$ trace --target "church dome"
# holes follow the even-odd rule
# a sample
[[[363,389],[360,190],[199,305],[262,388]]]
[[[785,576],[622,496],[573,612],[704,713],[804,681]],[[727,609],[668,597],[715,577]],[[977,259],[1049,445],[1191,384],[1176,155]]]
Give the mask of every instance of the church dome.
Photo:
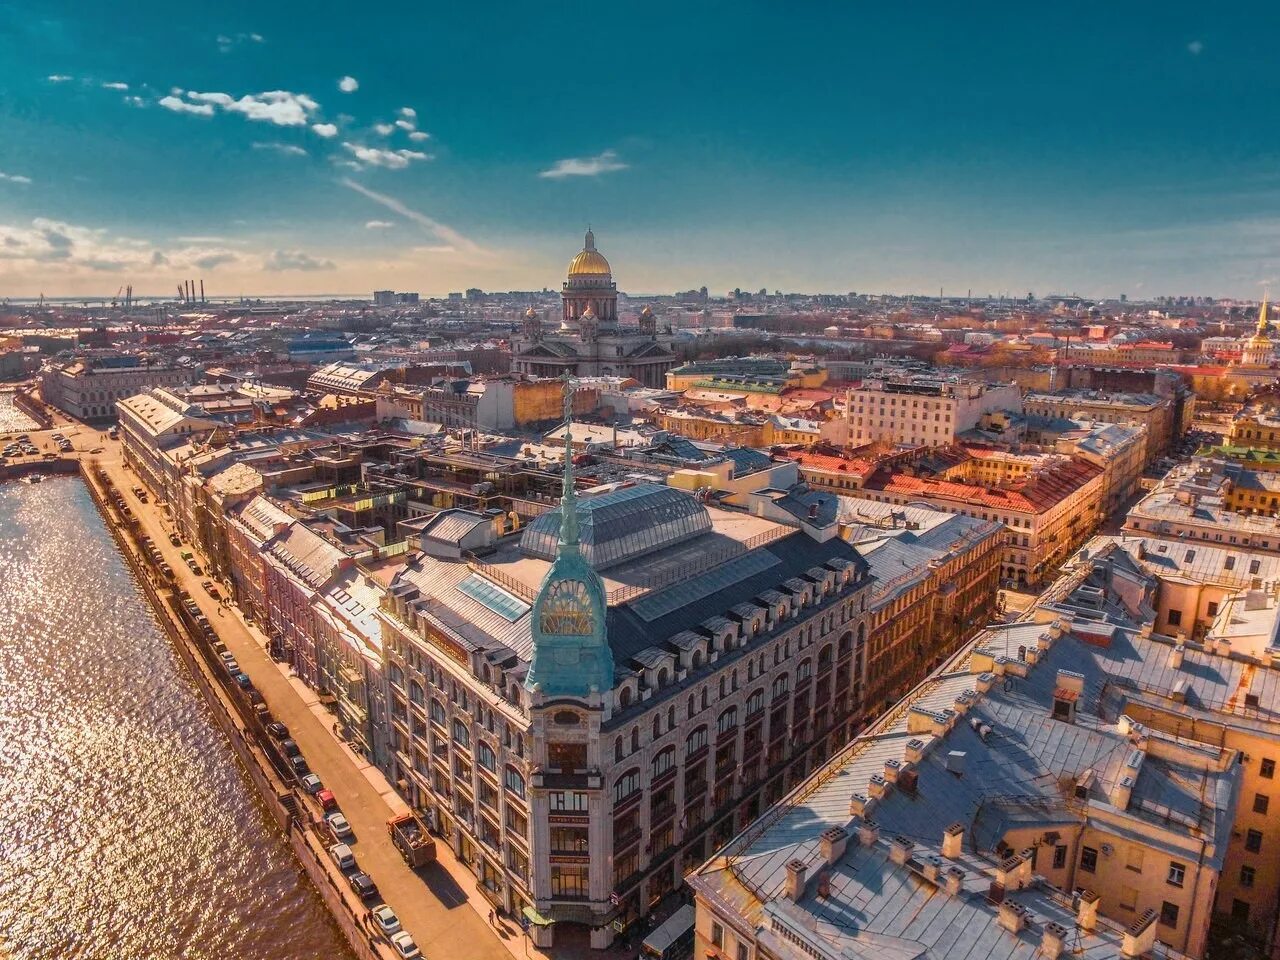
[[[593,233],[588,229],[585,239],[584,249],[575,256],[569,264],[568,277],[589,276],[611,276],[611,268],[606,258],[596,250]]]
[[[534,319],[538,317],[538,314],[534,307],[530,306],[526,312],[525,316],[529,319]]]

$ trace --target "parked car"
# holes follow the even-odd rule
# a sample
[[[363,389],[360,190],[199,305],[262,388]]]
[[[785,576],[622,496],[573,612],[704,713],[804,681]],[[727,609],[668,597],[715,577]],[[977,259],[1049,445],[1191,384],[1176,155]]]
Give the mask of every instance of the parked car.
[[[344,843],[337,843],[332,845],[328,848],[328,852],[332,860],[340,870],[349,870],[356,868],[356,862],[354,854],[350,846]]]
[[[319,777],[314,774],[309,774],[301,778],[300,784],[305,789],[308,794],[316,795],[323,790],[322,782]]]
[[[234,675],[233,679],[241,689],[247,690],[252,687],[252,679],[246,674],[242,672]]]
[[[401,931],[401,925],[397,916],[390,906],[382,904],[373,909],[372,915],[380,930],[388,935]]]
[[[168,537],[171,544],[176,547],[181,545],[181,541],[176,533],[170,533]]]
[[[372,878],[366,872],[360,871],[348,876],[348,882],[352,890],[363,900],[372,899],[378,895],[378,890]]]
[[[224,650],[219,651],[218,656],[225,662],[235,662],[235,655],[224,649]]]
[[[242,672],[237,661],[233,659],[224,660],[224,665],[228,673],[233,677]]]
[[[325,819],[336,841],[348,841],[354,838],[354,833],[346,817],[340,812],[336,811],[328,814]]]
[[[278,741],[283,741],[288,739],[290,734],[286,725],[277,721],[270,724],[266,728],[269,735]]]
[[[290,758],[299,756],[301,753],[300,749],[294,740],[290,739],[285,739],[281,741],[281,748],[285,755]]]
[[[315,795],[323,811],[328,811],[336,809],[338,805],[335,795],[329,789],[321,789]]]
[[[412,960],[421,956],[421,952],[412,937],[406,931],[400,931],[391,935],[389,939],[398,956],[407,960]]]
[[[299,777],[304,776],[310,773],[309,767],[305,760],[302,756],[289,757],[289,762],[295,773]]]

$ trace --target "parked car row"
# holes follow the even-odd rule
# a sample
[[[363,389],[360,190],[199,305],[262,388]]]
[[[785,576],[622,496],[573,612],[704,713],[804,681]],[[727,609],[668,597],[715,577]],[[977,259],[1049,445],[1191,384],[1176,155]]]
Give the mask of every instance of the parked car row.
[[[353,850],[348,842],[340,840],[328,847],[328,853],[332,862],[344,875],[350,888],[365,903],[378,900],[380,895],[373,880],[367,873],[360,869]],[[391,907],[381,901],[371,909],[371,916],[379,931],[385,935],[399,957],[408,959],[422,957],[421,951],[410,934],[403,930],[400,920]],[[337,817],[343,825],[347,823],[340,813],[330,815],[325,818],[331,829]]]

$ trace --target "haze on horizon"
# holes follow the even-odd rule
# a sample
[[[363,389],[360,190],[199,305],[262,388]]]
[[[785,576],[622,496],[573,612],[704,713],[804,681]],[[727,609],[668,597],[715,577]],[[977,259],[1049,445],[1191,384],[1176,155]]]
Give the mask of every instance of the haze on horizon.
[[[471,287],[495,290],[556,288],[589,222],[624,291],[665,292],[694,287],[846,292],[1121,295],[1196,294],[1256,299],[1280,278],[1280,175],[1266,118],[1280,91],[1270,52],[1280,21],[1275,5],[1212,9],[1188,3],[1163,4],[1157,17],[1126,5],[886,8],[882,5],[556,4],[554,17],[528,5],[376,4],[355,12],[333,5],[221,3],[182,8],[142,0],[123,10],[71,2],[13,3],[0,15],[0,296],[111,296],[120,285],[165,297],[184,279],[202,278],[211,297],[414,289],[432,297]]]

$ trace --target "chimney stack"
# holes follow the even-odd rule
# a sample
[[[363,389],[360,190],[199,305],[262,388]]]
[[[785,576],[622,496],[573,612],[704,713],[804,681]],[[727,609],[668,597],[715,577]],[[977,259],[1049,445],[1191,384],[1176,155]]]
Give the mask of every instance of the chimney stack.
[[[804,897],[807,869],[806,864],[798,859],[794,859],[786,864],[787,875],[785,892],[787,897],[794,902],[799,902]]]
[[[964,827],[962,823],[956,822],[945,828],[943,835],[941,850],[943,856],[953,860],[959,858],[962,852],[964,832]]]
[[[1092,891],[1085,889],[1079,895],[1077,901],[1077,924],[1083,931],[1092,932],[1097,926],[1100,896]]]

